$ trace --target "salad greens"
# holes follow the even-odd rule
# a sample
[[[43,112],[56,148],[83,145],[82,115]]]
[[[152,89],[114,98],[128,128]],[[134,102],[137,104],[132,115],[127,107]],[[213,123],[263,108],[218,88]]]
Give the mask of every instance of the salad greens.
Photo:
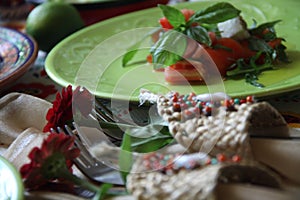
[[[163,32],[160,38],[155,45],[151,49],[151,53],[153,57],[153,63],[160,65],[155,69],[173,64],[182,59],[181,55],[182,56],[185,50],[186,45],[180,46],[183,44],[177,45],[179,44],[174,45],[177,40],[183,43],[182,38],[178,32],[183,34],[203,44],[211,45],[211,40],[208,34],[208,28],[211,29],[216,27],[216,23],[222,22],[235,17],[239,16],[241,11],[235,8],[229,3],[222,2],[214,5],[203,10],[196,12],[187,22],[181,11],[173,7],[165,5],[158,5],[158,6],[169,21],[172,26],[174,27],[172,31]],[[125,67],[133,57],[137,50],[131,50],[124,55],[122,62],[123,67]],[[165,50],[164,51],[165,47],[169,47],[167,49],[173,48],[175,47],[182,50],[175,53]],[[196,23],[201,25],[194,26],[192,25]],[[135,44],[134,47],[136,48],[139,44]],[[182,54],[178,53],[182,52]]]
[[[218,29],[217,24],[240,16],[241,11],[233,6],[232,4],[225,2],[220,2],[201,10],[197,11],[187,18],[182,11],[174,7],[166,5],[158,5],[164,16],[172,27],[173,28],[167,30],[161,29],[159,39],[155,43],[150,50],[150,54],[152,58],[152,62],[155,69],[163,68],[176,63],[181,60],[187,46],[187,38],[190,38],[205,46],[214,49],[223,48],[217,45],[213,46],[209,32],[215,33],[217,37],[220,37],[220,32]],[[259,25],[257,25],[255,20],[252,28],[247,29],[250,35],[248,48],[256,53],[253,57],[245,59],[242,58],[237,60],[230,68],[229,66],[226,76],[234,78],[243,76],[247,82],[257,87],[263,87],[263,85],[258,83],[258,75],[264,70],[274,68],[273,64],[275,60],[288,63],[289,60],[285,52],[286,47],[281,43],[273,47],[268,44],[276,40],[284,41],[284,38],[278,38],[275,31],[274,26],[282,20],[277,20]],[[129,49],[129,50],[124,56],[122,62],[123,67],[126,67],[131,61],[138,50],[139,43],[137,43]],[[263,62],[261,61],[263,56]]]

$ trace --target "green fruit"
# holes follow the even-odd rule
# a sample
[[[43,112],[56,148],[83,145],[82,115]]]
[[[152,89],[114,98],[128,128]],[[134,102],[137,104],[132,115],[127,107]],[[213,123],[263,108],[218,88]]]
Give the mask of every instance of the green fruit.
[[[60,41],[67,36],[76,31],[84,27],[84,23],[79,13],[74,6],[70,5],[70,4],[58,1],[48,1],[37,6],[30,12],[26,21],[26,32],[34,38],[38,44],[40,50],[48,52]]]

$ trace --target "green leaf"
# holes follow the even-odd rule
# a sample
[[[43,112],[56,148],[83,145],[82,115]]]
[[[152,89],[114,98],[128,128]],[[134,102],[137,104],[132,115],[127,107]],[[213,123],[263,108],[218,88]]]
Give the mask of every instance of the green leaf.
[[[138,127],[130,129],[131,141],[131,145],[132,151],[141,152],[143,153],[156,151],[157,150],[174,141],[173,137],[170,133],[167,125],[165,121],[158,115],[151,115],[150,122],[150,124],[146,126],[142,127]]]
[[[262,24],[257,27],[251,29],[248,31],[252,34],[250,35],[258,35],[262,34],[262,32],[266,29],[273,29],[275,25],[281,21],[282,20],[278,20],[274,21],[265,23]]]
[[[133,45],[129,47],[127,51],[123,57],[122,60],[122,66],[124,67],[128,66],[127,65],[133,58],[138,51],[139,46],[143,43],[146,38],[150,36],[157,31],[159,30],[157,29],[155,29],[151,31],[143,37],[137,42]]]
[[[133,151],[143,153],[151,152],[156,151],[169,144],[175,141],[172,135],[170,134],[167,126],[165,126],[160,129],[161,130],[156,130],[156,134],[153,134],[149,132],[149,137],[146,138],[145,135],[142,136],[144,137],[135,137],[133,135],[131,139],[132,141],[131,147]],[[134,133],[136,134],[134,135],[140,135],[138,134]],[[141,133],[143,134],[145,134],[146,133]],[[141,128],[140,131],[142,130]]]
[[[268,45],[268,43],[261,39],[256,38],[252,37],[248,39],[249,43],[249,48],[254,51],[258,51],[265,52],[269,54],[272,54],[274,50]]]
[[[133,163],[132,149],[131,146],[131,137],[126,131],[123,136],[122,144],[121,145],[121,149],[119,157],[119,162],[120,172],[123,179],[126,184],[126,178],[129,173]]]
[[[266,87],[264,85],[258,82],[258,78],[256,74],[248,73],[245,74],[245,79],[247,83],[249,83],[254,86],[260,88]]]
[[[230,3],[222,2],[221,3],[217,3],[203,10],[200,10],[193,15],[188,22],[188,24],[191,24],[195,22],[202,23],[206,23],[210,24],[215,23],[219,23],[236,17],[239,16],[239,15],[241,11],[237,9],[232,5]]]
[[[205,45],[211,46],[211,40],[206,29],[204,27],[200,26],[193,26],[187,29],[187,36],[188,36],[202,44],[207,44]]]
[[[286,47],[284,45],[280,44],[281,45],[277,46],[275,50],[276,50],[278,57],[279,61],[286,63],[287,63],[291,62],[288,57],[285,51]]]
[[[154,66],[155,69],[171,65],[175,63],[179,60],[181,60],[183,54],[184,54],[186,47],[187,43],[187,39],[185,35],[176,31],[172,30],[169,30],[162,35],[157,43],[151,48],[150,52],[152,55],[153,62]]]
[[[100,188],[97,192],[96,194],[93,198],[93,200],[100,200],[105,199],[105,198],[107,195],[110,188],[112,188],[113,185],[108,183],[103,183]]]
[[[123,57],[122,60],[122,66],[125,67],[132,59],[137,52],[138,50],[135,49],[135,50],[128,51]],[[139,43],[138,43],[134,46],[138,47],[139,45]]]
[[[186,24],[185,18],[181,11],[173,7],[165,5],[159,4],[158,7],[162,10],[163,14],[168,20],[171,25],[175,28]]]

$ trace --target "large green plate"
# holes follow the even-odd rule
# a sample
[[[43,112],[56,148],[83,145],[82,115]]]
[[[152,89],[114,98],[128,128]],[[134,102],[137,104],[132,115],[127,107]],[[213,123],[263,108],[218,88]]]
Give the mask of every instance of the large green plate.
[[[253,19],[260,23],[281,19],[283,21],[275,26],[278,36],[286,39],[287,52],[293,63],[278,65],[276,69],[263,72],[259,77],[260,83],[264,84],[265,88],[258,88],[246,83],[244,79],[230,80],[232,79],[225,80],[223,85],[209,87],[202,85],[195,85],[191,86],[187,85],[173,86],[164,82],[163,73],[153,72],[151,67],[144,64],[134,65],[127,68],[122,68],[121,63],[121,58],[127,48],[136,42],[147,29],[146,27],[151,27],[158,26],[158,20],[162,15],[160,9],[154,8],[131,13],[110,19],[85,28],[68,37],[61,42],[48,54],[45,65],[47,73],[54,81],[63,86],[71,85],[82,85],[87,87],[98,97],[137,101],[140,88],[145,88],[155,93],[164,93],[170,90],[174,90],[184,94],[193,91],[197,93],[218,92],[224,92],[233,97],[240,97],[250,95],[254,95],[259,97],[282,93],[300,88],[300,42],[299,38],[300,24],[299,9],[300,5],[300,1],[296,0],[288,0],[284,1],[280,0],[255,0],[249,1],[243,0],[229,1],[243,12],[242,13],[249,26],[253,23]],[[210,0],[191,3],[183,3],[176,5],[180,8],[191,8],[195,10],[201,9],[217,2]],[[136,56],[134,60],[139,60],[144,59],[148,52],[147,45],[146,49]]]

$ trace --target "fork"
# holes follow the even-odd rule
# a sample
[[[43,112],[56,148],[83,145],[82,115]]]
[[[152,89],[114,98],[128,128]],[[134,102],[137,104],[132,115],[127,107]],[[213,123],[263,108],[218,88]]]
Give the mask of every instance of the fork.
[[[108,166],[98,161],[91,155],[86,146],[82,143],[81,138],[77,135],[79,134],[75,134],[69,126],[65,125],[64,129],[57,127],[57,131],[60,132],[64,133],[67,135],[74,136],[75,140],[75,146],[80,149],[80,156],[73,160],[75,164],[82,173],[90,180],[97,183],[110,183],[116,185],[124,185],[124,182],[119,171]]]
[[[134,110],[131,114],[133,118],[133,121],[127,120],[129,119],[124,119],[114,114],[111,109],[107,106],[105,101],[101,99],[96,98],[95,101],[95,107],[92,111],[90,115],[91,118],[99,122],[101,127],[104,134],[114,141],[114,142],[119,141],[120,144],[123,138],[124,131],[128,128],[135,128],[133,127],[148,125],[149,121],[148,116],[145,111],[145,109],[141,109],[141,107],[137,107],[139,108]],[[105,125],[111,125],[115,127],[113,128],[107,129]]]

